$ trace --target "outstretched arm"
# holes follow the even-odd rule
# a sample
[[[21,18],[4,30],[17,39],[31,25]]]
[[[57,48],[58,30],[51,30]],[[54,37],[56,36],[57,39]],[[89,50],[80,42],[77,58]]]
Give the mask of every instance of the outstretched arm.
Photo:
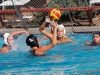
[[[13,36],[24,33],[28,36],[29,34],[29,32],[25,30],[18,30],[11,33],[12,37]]]
[[[73,42],[73,40],[69,38],[65,35],[64,34],[64,38],[66,39],[66,42]]]
[[[74,41],[69,38],[66,38],[66,42],[72,42]]]
[[[87,41],[87,42],[84,43],[86,44],[92,44],[92,42],[91,41]]]
[[[46,24],[50,22],[50,18],[46,17],[45,21],[44,21],[40,27],[40,29],[39,29],[41,33],[48,37],[48,38],[52,39],[53,35],[53,34],[49,32],[44,29],[46,25]]]
[[[45,46],[41,46],[38,50],[39,51],[44,52],[51,49],[52,48],[56,45],[56,39],[57,41],[56,36],[56,29],[57,27],[55,23],[53,26],[53,36],[51,40],[51,43]]]

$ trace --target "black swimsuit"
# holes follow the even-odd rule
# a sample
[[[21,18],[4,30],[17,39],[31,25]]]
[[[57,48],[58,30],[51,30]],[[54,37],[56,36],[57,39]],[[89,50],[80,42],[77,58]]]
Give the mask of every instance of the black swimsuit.
[[[35,56],[45,56],[45,54],[41,55],[35,54],[35,50],[30,50],[30,53],[34,55]]]
[[[100,46],[100,43],[97,43],[93,42],[89,45],[92,46]]]

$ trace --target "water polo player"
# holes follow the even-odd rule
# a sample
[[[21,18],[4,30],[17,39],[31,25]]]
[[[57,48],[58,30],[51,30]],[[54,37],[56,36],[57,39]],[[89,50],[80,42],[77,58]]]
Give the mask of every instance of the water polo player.
[[[100,46],[100,33],[98,31],[96,34],[95,32],[92,38],[92,42],[89,44],[92,46]]]
[[[29,32],[25,30],[18,30],[16,31],[15,31],[11,33],[4,33],[3,37],[4,39],[4,44],[1,49],[0,52],[1,53],[5,53],[9,52],[9,49],[10,51],[14,44],[14,36],[20,34],[25,33],[28,37],[29,33]]]
[[[66,31],[64,26],[61,24],[57,26],[57,43],[66,42],[74,42],[72,40],[65,35]]]
[[[66,42],[73,42],[71,39],[66,36],[66,31],[65,27],[61,24],[59,24],[61,25],[57,24],[57,34],[56,32],[57,38],[56,36],[57,40],[57,43]],[[51,32],[52,33],[48,34],[49,38],[53,37],[52,36],[53,29],[52,24],[53,26],[53,22],[52,20],[51,22],[49,17],[46,17],[48,23],[50,23],[49,26],[49,28]],[[41,38],[44,39],[48,37],[44,36]],[[56,21],[56,23],[57,23],[57,22]]]
[[[42,56],[46,54],[44,53],[52,48],[56,45],[56,27],[57,29],[56,23],[53,23],[53,35],[54,36],[50,37],[51,41],[51,43],[47,45],[43,46],[39,46],[39,41],[37,37],[33,35],[32,34],[27,37],[26,40],[26,44],[31,47],[31,51],[30,51],[33,55],[38,56]],[[46,31],[45,29],[44,31],[44,28],[46,25],[48,21],[47,18],[42,24],[40,27],[40,29],[41,33],[48,37],[50,36],[48,35],[52,33]]]

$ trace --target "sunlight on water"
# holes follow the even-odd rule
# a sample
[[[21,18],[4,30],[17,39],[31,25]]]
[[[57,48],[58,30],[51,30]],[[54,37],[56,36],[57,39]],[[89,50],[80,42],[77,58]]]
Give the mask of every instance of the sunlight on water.
[[[97,47],[91,46],[85,44],[83,43],[89,40],[91,41],[92,35],[93,34],[68,34],[68,37],[72,39],[75,42],[71,43],[64,43],[58,44],[53,48],[50,50],[46,52],[46,56],[42,57],[37,57],[30,54],[29,53],[30,47],[26,45],[26,43],[25,41],[27,36],[24,34],[21,35],[16,38],[18,39],[15,39],[15,44],[11,51],[7,54],[0,54],[0,75],[99,75],[100,73],[100,48],[98,45]],[[39,43],[41,43],[41,45],[45,45],[50,43],[50,40],[43,40]],[[0,44],[1,47],[3,44],[2,38],[0,38],[1,43]],[[38,37],[42,37],[44,35],[35,35]]]

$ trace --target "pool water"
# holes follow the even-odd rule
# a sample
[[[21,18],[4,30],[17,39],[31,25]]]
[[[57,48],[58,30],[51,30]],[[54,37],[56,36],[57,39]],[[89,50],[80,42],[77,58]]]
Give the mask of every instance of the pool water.
[[[21,35],[15,39],[15,41],[16,45],[14,47],[9,53],[5,54],[0,54],[0,75],[100,75],[100,47],[98,46],[90,46],[85,44],[85,42],[89,40],[91,41],[92,39],[92,34],[68,34],[66,35],[74,41],[73,43],[64,43],[58,44],[53,48],[50,50],[46,52],[46,56],[42,57],[37,57],[30,54],[29,53],[30,47],[27,46],[25,42],[26,37],[25,35]],[[44,45],[50,43],[50,41],[48,40],[43,40],[42,42],[41,40],[41,45]],[[0,48],[3,44],[3,38],[0,38]],[[35,35],[40,38],[44,35]]]

